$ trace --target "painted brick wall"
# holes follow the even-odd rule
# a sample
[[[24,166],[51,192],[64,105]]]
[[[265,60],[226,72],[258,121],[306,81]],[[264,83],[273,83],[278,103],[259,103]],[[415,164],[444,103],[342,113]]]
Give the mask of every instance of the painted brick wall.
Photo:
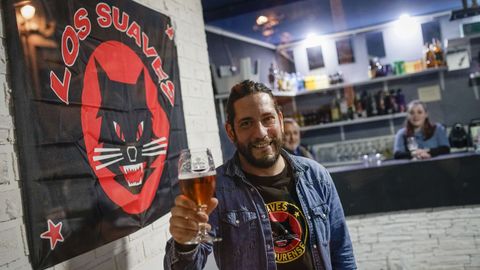
[[[220,147],[211,80],[206,40],[201,4],[201,0],[139,0],[138,2],[171,17],[176,32],[175,37],[179,58],[179,69],[189,147],[198,147],[211,146],[217,166],[222,163]],[[28,259],[28,250],[23,222],[20,190],[21,186],[17,170],[17,162],[14,149],[14,129],[10,112],[11,92],[7,77],[7,61],[4,47],[5,37],[2,23],[0,23],[0,97],[0,270],[31,269]],[[169,214],[151,225],[135,233],[53,267],[52,270],[67,270],[86,269],[99,270],[134,270],[163,269],[163,261],[165,242],[169,238],[168,227]]]
[[[385,214],[349,217],[348,224],[359,269],[393,269],[397,270],[428,269],[462,269],[467,270],[480,269],[480,206],[466,206],[460,207],[414,210]]]

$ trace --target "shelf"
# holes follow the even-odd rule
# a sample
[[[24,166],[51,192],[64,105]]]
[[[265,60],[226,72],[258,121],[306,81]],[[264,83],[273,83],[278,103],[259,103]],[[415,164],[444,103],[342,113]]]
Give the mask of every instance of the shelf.
[[[306,131],[322,129],[330,128],[335,127],[340,127],[349,125],[353,125],[371,122],[381,121],[388,120],[392,120],[398,118],[405,118],[407,115],[407,113],[398,113],[394,114],[391,114],[387,115],[377,116],[359,119],[343,121],[317,125],[301,127],[300,130],[302,131]]]
[[[309,90],[296,93],[296,96],[305,95],[332,90],[344,88],[350,86],[352,87],[372,84],[407,78],[424,75],[441,72],[446,71],[448,67],[440,67],[438,68],[431,68],[423,70],[418,72],[406,74],[398,75],[393,75],[382,77],[367,80],[356,82],[348,83],[344,83],[332,85],[328,87],[315,90]]]
[[[344,88],[350,86],[352,87],[366,85],[385,82],[402,79],[424,75],[446,71],[449,68],[445,67],[440,67],[438,68],[431,68],[420,71],[415,73],[411,73],[399,75],[394,75],[365,80],[356,82],[336,84],[328,87],[314,90],[305,90],[300,92],[286,91],[272,91],[273,95],[277,97],[292,97],[324,92],[326,91]],[[224,93],[215,95],[215,99],[227,99],[230,93]]]

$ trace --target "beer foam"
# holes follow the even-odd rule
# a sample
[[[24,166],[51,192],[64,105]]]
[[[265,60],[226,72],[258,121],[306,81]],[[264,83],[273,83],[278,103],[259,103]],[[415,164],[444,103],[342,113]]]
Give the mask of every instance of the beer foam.
[[[190,179],[203,177],[212,176],[216,175],[216,171],[207,171],[209,172],[195,173],[183,173],[179,175],[178,179],[181,180],[190,180]]]

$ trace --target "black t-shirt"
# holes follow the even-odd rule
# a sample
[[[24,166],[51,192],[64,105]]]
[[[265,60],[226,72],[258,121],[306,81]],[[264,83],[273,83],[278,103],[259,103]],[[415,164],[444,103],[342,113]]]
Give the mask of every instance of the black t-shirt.
[[[276,258],[277,269],[282,270],[291,269],[295,270],[304,269],[314,269],[309,244],[309,233],[307,223],[296,193],[289,166],[285,166],[285,169],[278,175],[270,177],[263,177],[245,174],[250,183],[255,186],[263,198],[266,204],[272,229],[272,233]]]

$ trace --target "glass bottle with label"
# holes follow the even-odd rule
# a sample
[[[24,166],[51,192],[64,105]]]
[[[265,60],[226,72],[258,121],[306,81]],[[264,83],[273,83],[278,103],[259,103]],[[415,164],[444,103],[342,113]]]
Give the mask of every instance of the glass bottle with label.
[[[347,120],[348,118],[348,107],[347,102],[345,98],[346,97],[342,97],[340,92],[341,91],[337,92],[337,99],[339,100],[340,110],[340,116],[341,120]]]
[[[339,121],[340,119],[340,112],[338,100],[335,98],[333,98],[331,104],[330,108],[331,120],[333,122]]]

